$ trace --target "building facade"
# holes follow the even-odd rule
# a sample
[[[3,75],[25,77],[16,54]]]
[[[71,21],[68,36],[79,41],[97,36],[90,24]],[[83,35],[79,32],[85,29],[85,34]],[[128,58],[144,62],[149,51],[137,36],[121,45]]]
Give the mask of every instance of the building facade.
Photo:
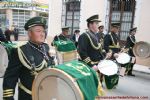
[[[150,30],[148,27],[149,25],[150,19],[147,17],[150,17],[150,14],[146,12],[149,8],[149,5],[148,5],[150,2],[149,0],[58,0],[51,0],[50,3],[50,7],[51,5],[49,12],[51,12],[50,14],[49,30],[51,34],[48,35],[53,36],[61,32],[61,26],[66,25],[68,25],[72,27],[72,22],[73,10],[72,10],[66,14],[67,9],[65,8],[68,3],[73,1],[75,2],[79,2],[80,4],[78,11],[74,16],[75,17],[77,17],[78,21],[75,19],[74,23],[73,27],[75,30],[77,25],[78,27],[76,28],[79,28],[82,34],[87,28],[87,26],[86,19],[91,16],[95,14],[99,14],[100,20],[102,21],[100,24],[104,25],[105,29],[105,32],[103,33],[108,33],[110,28],[110,24],[113,22],[120,22],[121,24],[120,32],[119,35],[121,40],[124,41],[125,41],[129,33],[130,28],[134,27],[138,27],[137,36],[136,34],[137,40],[138,41],[142,41],[144,38],[144,41],[150,42],[149,36],[150,36],[148,33]],[[70,6],[73,8],[74,5]],[[57,27],[55,24],[59,25]],[[53,24],[50,24],[52,22]],[[55,27],[55,28],[52,27],[56,26]],[[67,15],[67,19],[66,17]],[[54,24],[54,26],[51,25],[53,25]]]
[[[48,19],[48,5],[46,4],[41,3],[36,1],[30,0],[22,1],[24,0],[2,0],[4,1],[0,2],[0,19],[1,23],[0,24],[0,29],[1,27],[4,32],[6,28],[10,28],[8,29],[13,30],[14,27],[17,27],[19,30],[19,35],[26,35],[26,31],[24,29],[24,25],[28,19],[29,20],[31,17],[38,16],[42,16]]]

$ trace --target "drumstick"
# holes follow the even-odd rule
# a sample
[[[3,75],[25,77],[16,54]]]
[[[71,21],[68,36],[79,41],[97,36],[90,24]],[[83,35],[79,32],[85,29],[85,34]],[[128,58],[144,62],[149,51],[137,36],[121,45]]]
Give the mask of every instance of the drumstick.
[[[109,56],[107,54],[106,57],[102,60],[105,60],[109,58]]]

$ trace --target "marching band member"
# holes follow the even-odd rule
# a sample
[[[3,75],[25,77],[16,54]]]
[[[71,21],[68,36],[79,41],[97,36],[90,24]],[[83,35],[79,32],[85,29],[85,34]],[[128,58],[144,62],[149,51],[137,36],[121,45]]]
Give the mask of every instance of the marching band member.
[[[131,28],[130,30],[130,34],[127,38],[127,40],[125,48],[129,50],[128,53],[131,57],[135,57],[134,53],[133,52],[133,48],[136,42],[135,36],[137,28],[136,26],[135,28]],[[130,67],[128,71],[127,75],[131,76],[135,76],[136,75],[132,74],[133,67],[135,63],[135,60],[134,62],[129,64],[131,65],[128,67]]]
[[[94,15],[90,17],[86,20],[87,22],[88,31],[87,31],[84,33],[80,35],[78,42],[78,52],[82,61],[84,62],[96,71],[98,71],[98,67],[97,66],[101,59],[102,61],[104,58],[102,54],[103,48],[102,49],[102,45],[98,40],[98,39],[96,35],[98,31],[98,26],[99,22],[102,22],[98,19],[99,17],[98,15]],[[100,83],[99,81],[98,91],[100,92],[97,94],[101,95],[99,94],[103,95],[102,94],[104,95],[104,92]]]
[[[17,82],[18,84],[18,100],[32,100],[32,91],[31,93],[32,85],[33,81],[36,75],[44,69],[51,65],[52,65],[52,60],[49,54],[48,55],[49,47],[48,45],[44,43],[45,39],[45,30],[47,26],[46,25],[46,20],[42,17],[34,17],[30,19],[29,19],[25,25],[24,27],[27,32],[28,30],[28,33],[29,41],[24,45],[20,47],[16,48],[15,47],[12,51],[12,54],[7,68],[4,76],[3,85],[3,99],[6,100],[14,100],[15,89]]]
[[[94,15],[92,16],[91,17],[87,19],[87,23],[88,31],[80,35],[78,42],[78,46],[79,50],[78,51],[82,61],[83,61],[89,65],[91,67],[96,70],[98,70],[97,65],[99,62],[99,61],[103,59],[102,52],[102,47],[98,40],[97,36],[96,35],[98,31],[98,26],[99,22],[102,22],[99,20],[98,19],[99,16],[98,15]]]
[[[113,60],[118,57],[118,54],[120,51],[119,39],[118,34],[120,26],[120,23],[113,23],[112,22],[111,27],[110,33],[106,34],[104,38],[104,48],[106,52],[106,53],[111,55],[111,59]],[[107,88],[110,89],[112,89],[116,87],[117,84],[118,86],[119,77],[116,73],[115,75],[107,76],[105,74],[105,82],[107,82],[106,85],[107,83]]]
[[[53,42],[55,41],[64,40],[62,41],[66,41],[70,38],[68,38],[69,27],[65,26],[66,27],[62,27],[62,33],[61,34],[57,36],[58,35],[55,36],[53,41],[52,43],[53,46],[55,44]]]

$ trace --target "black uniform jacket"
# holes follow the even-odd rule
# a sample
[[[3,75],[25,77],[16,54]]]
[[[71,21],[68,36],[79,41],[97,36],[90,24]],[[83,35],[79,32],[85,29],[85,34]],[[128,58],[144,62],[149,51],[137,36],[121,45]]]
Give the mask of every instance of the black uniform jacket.
[[[80,36],[78,42],[78,51],[82,61],[83,61],[89,65],[91,68],[93,65],[97,65],[99,62],[99,61],[103,59],[102,50],[101,44],[98,42],[98,37],[97,39],[96,34],[89,31],[89,32],[84,33],[81,35]]]
[[[112,51],[114,53],[118,53],[120,50],[119,42],[119,38],[117,34],[113,33],[108,33],[110,34],[106,34],[104,38],[104,48],[106,51],[107,52]]]
[[[128,53],[130,56],[134,56],[133,49],[134,46],[136,42],[135,36],[134,35],[130,35],[127,37],[126,46],[125,48],[129,49]]]
[[[35,44],[31,42],[28,42],[28,43],[24,45],[19,48],[16,48],[12,50],[12,54],[7,68],[4,76],[3,85],[3,99],[6,100],[14,100],[13,96],[14,96],[16,84],[19,83],[18,92],[18,100],[32,100],[31,92],[32,86],[33,81],[36,75],[45,68],[52,64],[50,63],[52,62],[49,55],[48,54],[49,49],[48,45],[44,43],[41,45],[40,46]]]

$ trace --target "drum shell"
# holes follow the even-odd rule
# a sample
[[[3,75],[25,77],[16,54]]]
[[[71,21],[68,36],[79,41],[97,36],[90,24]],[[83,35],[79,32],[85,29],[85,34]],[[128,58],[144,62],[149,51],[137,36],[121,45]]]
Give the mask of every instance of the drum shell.
[[[117,74],[109,76],[105,75],[104,77],[105,81],[105,86],[106,84],[107,89],[112,89],[116,86],[118,85],[119,79],[119,75]]]
[[[73,61],[71,60],[76,60],[77,58],[77,50],[75,50],[67,52],[63,52],[57,51],[55,48],[56,52],[56,55],[58,63],[58,64],[62,64],[66,62]]]

